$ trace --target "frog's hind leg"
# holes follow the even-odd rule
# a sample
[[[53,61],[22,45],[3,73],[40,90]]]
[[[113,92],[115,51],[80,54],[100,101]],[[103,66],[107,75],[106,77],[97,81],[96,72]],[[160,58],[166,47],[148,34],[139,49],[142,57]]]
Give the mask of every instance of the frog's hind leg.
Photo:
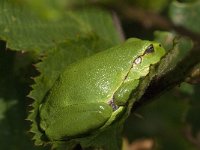
[[[40,107],[40,126],[43,131],[50,140],[60,140],[67,137],[69,138],[72,137],[77,137],[78,135],[87,134],[87,133],[99,128],[104,125],[111,116],[113,112],[112,107],[109,105],[105,103],[101,102],[96,102],[98,103],[87,103],[77,104],[60,107],[58,108],[60,109],[52,108],[50,105],[48,108],[45,105]]]

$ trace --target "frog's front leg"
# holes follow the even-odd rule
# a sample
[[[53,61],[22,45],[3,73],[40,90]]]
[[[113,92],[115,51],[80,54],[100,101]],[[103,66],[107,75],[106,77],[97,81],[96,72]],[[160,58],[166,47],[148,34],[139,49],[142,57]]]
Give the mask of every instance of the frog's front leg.
[[[134,89],[138,86],[139,82],[139,80],[125,80],[118,90],[115,93],[113,98],[114,102],[117,106],[124,106],[127,102],[129,98],[131,93],[132,93],[133,89]]]
[[[70,105],[57,108],[51,106],[47,104],[42,104],[40,107],[40,127],[48,138],[52,141],[55,140],[62,140],[67,139],[71,137],[79,137],[79,136],[84,134],[89,133],[94,130],[99,128],[105,124],[107,120],[111,117],[113,110],[111,106],[103,102],[99,102],[95,103],[88,103],[72,104]]]

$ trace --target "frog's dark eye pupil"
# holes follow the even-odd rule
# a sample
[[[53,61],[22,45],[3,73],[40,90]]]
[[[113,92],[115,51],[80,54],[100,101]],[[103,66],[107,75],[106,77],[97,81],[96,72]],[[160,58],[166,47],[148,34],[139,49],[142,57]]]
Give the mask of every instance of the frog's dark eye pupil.
[[[152,43],[151,45],[149,45],[145,51],[145,54],[152,53],[154,52],[154,48]]]

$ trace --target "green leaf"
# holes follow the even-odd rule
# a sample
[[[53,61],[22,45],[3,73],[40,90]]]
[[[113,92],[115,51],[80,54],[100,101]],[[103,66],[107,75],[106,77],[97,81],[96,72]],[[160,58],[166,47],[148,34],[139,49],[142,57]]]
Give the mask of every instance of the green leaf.
[[[183,3],[175,1],[172,2],[169,9],[169,16],[174,24],[180,26],[182,26],[191,31],[198,33],[200,33],[200,16],[199,18],[200,12],[200,1],[198,0],[197,0],[193,2]]]
[[[37,53],[40,53],[49,49],[56,46],[56,44],[64,42],[68,39],[75,39],[80,36],[97,35],[104,38],[112,43],[114,42],[118,42],[119,38],[113,27],[113,23],[109,14],[105,12],[100,10],[96,10],[74,11],[62,12],[57,19],[42,18],[39,14],[35,13],[33,8],[28,5],[7,0],[2,0],[0,3],[0,39],[1,39],[7,42],[7,48],[14,50],[33,51]],[[49,3],[53,3],[53,1],[49,0]],[[50,5],[44,5],[48,8],[45,9],[49,9],[48,6]]]

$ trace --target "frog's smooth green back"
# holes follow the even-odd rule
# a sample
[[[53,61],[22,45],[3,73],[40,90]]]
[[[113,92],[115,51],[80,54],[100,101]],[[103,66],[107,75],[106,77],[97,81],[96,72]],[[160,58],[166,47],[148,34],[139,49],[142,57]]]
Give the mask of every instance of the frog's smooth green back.
[[[50,92],[47,98],[47,103],[51,103],[51,105],[59,105],[64,106],[72,104],[84,103],[101,101],[105,102],[112,97],[114,93],[123,81],[125,76],[129,70],[132,64],[134,59],[143,54],[145,46],[149,45],[149,41],[144,41],[137,39],[129,39],[128,41],[121,45],[112,48],[85,59],[73,64],[66,68],[66,69],[61,75]]]

